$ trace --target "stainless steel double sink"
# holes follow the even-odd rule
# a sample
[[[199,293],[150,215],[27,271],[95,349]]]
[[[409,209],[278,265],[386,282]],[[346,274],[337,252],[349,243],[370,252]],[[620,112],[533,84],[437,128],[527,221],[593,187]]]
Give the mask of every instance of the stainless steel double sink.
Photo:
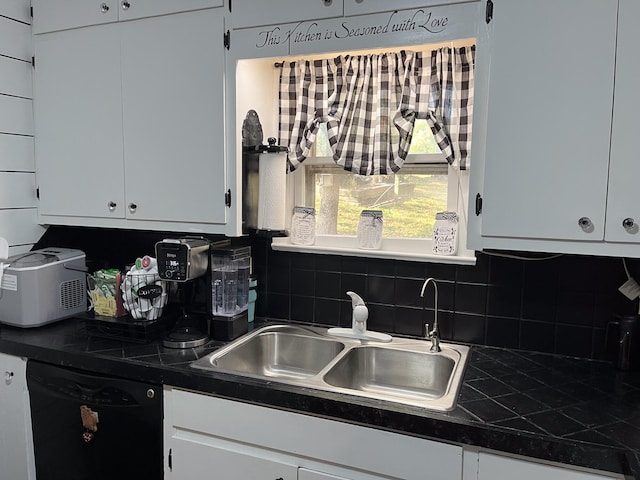
[[[469,350],[468,346],[440,343],[441,352],[430,352],[431,342],[423,340],[394,337],[388,344],[331,336],[326,328],[295,325],[272,325],[255,330],[191,364],[193,368],[262,379],[285,384],[443,411],[452,410],[455,406]]]

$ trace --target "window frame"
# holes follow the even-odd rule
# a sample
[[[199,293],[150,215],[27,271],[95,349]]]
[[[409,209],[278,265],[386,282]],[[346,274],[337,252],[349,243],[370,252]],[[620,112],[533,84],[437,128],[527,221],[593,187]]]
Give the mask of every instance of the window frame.
[[[378,251],[358,248],[356,235],[316,235],[314,245],[293,245],[288,237],[272,238],[272,250],[281,251],[323,254],[332,254],[373,258],[381,258],[425,262],[472,265],[476,262],[475,252],[466,248],[467,224],[466,208],[468,196],[468,171],[460,171],[446,164],[448,182],[447,209],[459,213],[458,248],[456,255],[446,256],[431,253],[433,242],[431,238],[383,238],[381,247]],[[312,172],[319,167],[337,169],[341,167],[327,165],[327,159],[333,163],[331,157],[308,157],[296,171],[288,175],[287,183],[288,211],[293,211],[293,206],[306,205],[306,190],[309,176],[307,171]],[[422,166],[429,167],[435,165],[442,165],[444,157],[440,154],[415,154],[408,156],[403,168],[418,170]]]

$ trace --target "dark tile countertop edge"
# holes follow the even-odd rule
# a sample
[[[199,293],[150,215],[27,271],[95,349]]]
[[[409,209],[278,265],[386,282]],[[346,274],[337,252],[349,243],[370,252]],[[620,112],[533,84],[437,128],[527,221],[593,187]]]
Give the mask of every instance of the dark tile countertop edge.
[[[271,382],[195,370],[189,364],[222,346],[223,342],[211,341],[202,347],[180,350],[163,347],[160,342],[136,343],[115,339],[87,336],[84,321],[69,319],[39,328],[28,329],[0,326],[0,352],[105,375],[112,375],[149,383],[169,385],[246,402],[304,413],[431,439],[482,448],[575,466],[606,471],[640,479],[640,374],[617,372],[608,363],[473,345],[457,407],[450,412],[438,412],[314,390],[307,390]]]

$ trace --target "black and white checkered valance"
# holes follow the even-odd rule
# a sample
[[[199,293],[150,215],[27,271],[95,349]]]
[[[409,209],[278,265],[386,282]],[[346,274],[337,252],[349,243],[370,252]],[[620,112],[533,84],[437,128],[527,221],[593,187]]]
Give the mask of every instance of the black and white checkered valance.
[[[408,155],[415,119],[425,119],[431,127],[437,142],[450,164],[464,170],[469,166],[473,101],[473,79],[475,47],[443,48],[427,52],[403,52],[374,55],[346,56],[320,60],[284,62],[281,68],[279,94],[279,143],[289,147],[288,165],[291,172],[309,155],[320,125],[326,123],[334,161],[346,170],[362,175],[391,174],[399,170]]]

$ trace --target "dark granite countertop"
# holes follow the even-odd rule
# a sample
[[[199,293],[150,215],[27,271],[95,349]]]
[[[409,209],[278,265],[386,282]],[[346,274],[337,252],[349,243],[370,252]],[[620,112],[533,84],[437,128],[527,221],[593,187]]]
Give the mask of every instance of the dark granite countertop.
[[[222,346],[222,342],[211,341],[203,347],[181,350],[165,348],[158,342],[141,343],[88,336],[84,321],[71,319],[34,329],[20,329],[0,325],[0,352],[70,367],[152,383],[170,385],[250,402],[443,441],[484,448],[572,465],[609,471],[640,479],[640,373],[625,373],[617,371],[608,363],[473,345],[456,409],[450,412],[438,412],[325,392],[311,391],[270,382],[195,370],[188,366],[191,362]]]

